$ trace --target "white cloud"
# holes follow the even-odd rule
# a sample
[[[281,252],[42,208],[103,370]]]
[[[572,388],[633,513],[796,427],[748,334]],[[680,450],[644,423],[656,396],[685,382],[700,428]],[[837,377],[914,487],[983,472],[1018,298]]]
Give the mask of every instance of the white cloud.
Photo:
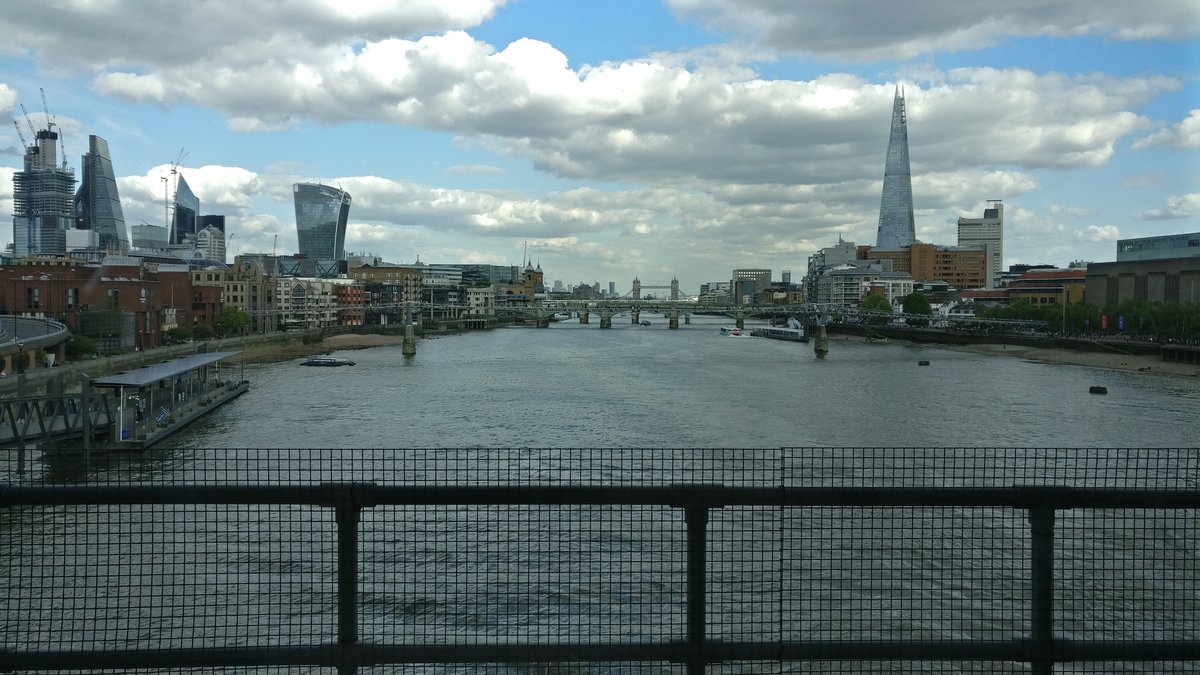
[[[667,0],[679,16],[697,20],[715,30],[745,35],[776,51],[836,57],[849,60],[902,59],[935,52],[972,50],[993,46],[1013,37],[1098,35],[1117,40],[1182,39],[1200,34],[1200,5],[1174,0],[1146,0],[1135,4],[1113,0],[1090,2],[1075,0],[1010,0],[999,4],[990,0],[937,0],[921,3],[880,3],[873,0],[807,0],[803,2],[782,2],[778,0]]]
[[[1140,215],[1141,220],[1164,220],[1188,218],[1200,215],[1200,192],[1169,197],[1165,208],[1148,210]]]
[[[1071,233],[1075,239],[1088,242],[1105,242],[1118,240],[1121,236],[1120,232],[1117,226],[1113,225],[1090,225],[1081,230],[1075,230]]]
[[[1132,147],[1137,150],[1161,146],[1176,149],[1193,149],[1200,148],[1200,109],[1193,109],[1187,118],[1176,125],[1159,131],[1135,142]]]

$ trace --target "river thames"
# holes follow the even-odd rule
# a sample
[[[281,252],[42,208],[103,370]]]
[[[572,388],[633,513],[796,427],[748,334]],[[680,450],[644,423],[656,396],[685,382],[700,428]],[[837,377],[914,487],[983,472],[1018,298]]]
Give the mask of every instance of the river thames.
[[[1167,447],[1196,445],[1200,378],[1032,362],[1010,357],[918,346],[833,340],[828,357],[817,359],[810,344],[720,336],[718,328],[729,319],[700,316],[672,331],[659,315],[648,327],[630,325],[628,317],[614,317],[611,330],[572,319],[544,329],[508,328],[419,340],[416,357],[404,358],[398,345],[338,353],[357,362],[356,367],[303,368],[299,361],[244,366],[251,390],[169,441],[168,447],[332,448],[447,447],[815,447],[880,446],[923,447]],[[1107,386],[1108,396],[1088,394],[1091,385]]]

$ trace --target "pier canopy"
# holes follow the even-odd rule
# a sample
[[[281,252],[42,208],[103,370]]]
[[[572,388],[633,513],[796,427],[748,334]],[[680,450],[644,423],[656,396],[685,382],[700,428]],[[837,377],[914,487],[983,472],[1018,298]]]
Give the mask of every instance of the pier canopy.
[[[92,387],[143,387],[201,369],[205,366],[236,356],[241,351],[227,351],[191,355],[104,377],[95,378],[91,382]]]

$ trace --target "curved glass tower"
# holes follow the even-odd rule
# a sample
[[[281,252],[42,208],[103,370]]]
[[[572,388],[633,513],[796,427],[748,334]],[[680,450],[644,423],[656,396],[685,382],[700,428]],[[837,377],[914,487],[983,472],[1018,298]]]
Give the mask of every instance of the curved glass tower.
[[[899,250],[912,245],[915,239],[915,223],[913,209],[911,179],[904,99],[901,91],[897,88],[894,100],[890,136],[885,165],[876,247],[882,250]]]
[[[296,183],[293,187],[299,253],[309,258],[320,260],[340,260],[345,258],[344,244],[351,198],[349,194],[337,188],[313,183]]]
[[[96,232],[99,248],[104,251],[127,253],[130,242],[121,204],[107,142],[102,138],[91,134],[89,138],[89,152],[82,157],[82,180],[75,198],[75,204],[78,228]]]

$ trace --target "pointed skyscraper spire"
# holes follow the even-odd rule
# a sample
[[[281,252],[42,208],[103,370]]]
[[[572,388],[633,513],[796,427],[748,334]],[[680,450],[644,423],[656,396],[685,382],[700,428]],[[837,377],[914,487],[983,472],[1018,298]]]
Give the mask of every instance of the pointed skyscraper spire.
[[[897,85],[894,101],[889,142],[886,159],[879,217],[876,247],[885,250],[898,250],[911,245],[915,239],[915,222],[913,212],[911,178],[904,97],[902,92]]]

